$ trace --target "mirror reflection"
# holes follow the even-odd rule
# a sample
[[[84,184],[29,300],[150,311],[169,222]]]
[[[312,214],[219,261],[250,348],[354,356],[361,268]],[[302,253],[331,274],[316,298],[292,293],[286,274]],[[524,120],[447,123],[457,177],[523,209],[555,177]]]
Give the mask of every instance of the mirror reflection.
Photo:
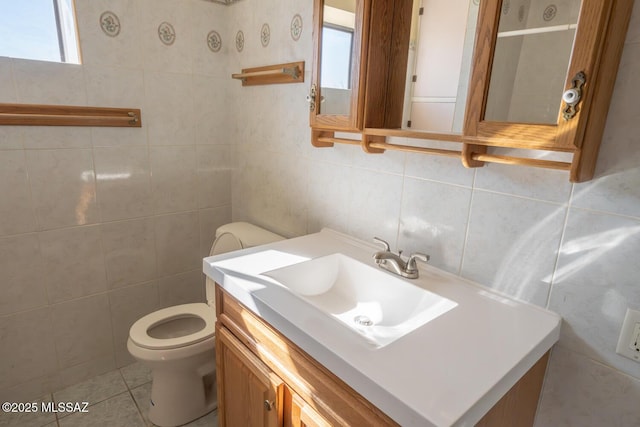
[[[321,114],[332,115],[350,115],[352,87],[353,47],[354,43],[356,0],[325,0],[323,8],[322,41],[320,79],[320,92],[322,101],[319,108]]]
[[[448,133],[461,133],[463,124],[478,12],[479,0],[414,0],[408,70],[403,119],[403,128],[411,130],[419,130]]]
[[[551,5],[548,1],[534,0],[503,0],[489,90],[484,119],[488,121],[551,124],[557,123],[566,76],[576,31],[581,0],[556,0]]]

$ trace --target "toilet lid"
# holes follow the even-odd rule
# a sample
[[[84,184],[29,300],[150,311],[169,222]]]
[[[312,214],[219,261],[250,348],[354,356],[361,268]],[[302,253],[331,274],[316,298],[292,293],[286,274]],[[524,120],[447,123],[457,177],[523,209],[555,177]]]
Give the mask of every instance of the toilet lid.
[[[134,323],[130,329],[130,339],[138,346],[150,349],[169,349],[182,347],[193,344],[214,336],[215,332],[215,309],[204,303],[193,303],[174,306],[162,309],[149,314],[143,317]],[[196,316],[203,320],[205,324],[203,328],[193,333],[178,337],[162,339],[150,336],[148,332],[153,327],[169,322],[174,319],[178,319],[191,316]]]

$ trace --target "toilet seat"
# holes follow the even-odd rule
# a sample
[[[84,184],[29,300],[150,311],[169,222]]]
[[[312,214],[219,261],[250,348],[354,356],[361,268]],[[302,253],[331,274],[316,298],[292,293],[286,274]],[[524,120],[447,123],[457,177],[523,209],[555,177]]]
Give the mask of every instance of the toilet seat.
[[[133,343],[141,347],[154,350],[171,349],[183,347],[203,341],[215,335],[215,324],[216,318],[214,309],[206,304],[202,303],[192,303],[174,306],[158,310],[147,315],[141,318],[132,325],[129,336]],[[173,320],[190,316],[196,316],[203,320],[205,324],[203,328],[193,333],[178,337],[162,339],[151,337],[148,332],[152,328]]]

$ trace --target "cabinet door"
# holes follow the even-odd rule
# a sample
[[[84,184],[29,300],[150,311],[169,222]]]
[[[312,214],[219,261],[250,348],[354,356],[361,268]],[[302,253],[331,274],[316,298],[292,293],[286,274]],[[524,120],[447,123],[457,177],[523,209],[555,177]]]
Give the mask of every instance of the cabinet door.
[[[285,418],[286,418],[285,427],[331,427],[331,424],[322,417],[298,395],[292,392],[289,392],[287,398],[290,408],[286,411]]]
[[[283,425],[283,382],[225,328],[219,328],[216,338],[216,353],[218,368],[219,423],[221,427],[275,427]]]
[[[481,1],[475,54],[464,127],[464,142],[468,144],[573,152],[582,148],[588,126],[587,118],[591,122],[602,119],[602,111],[594,120],[592,112],[601,107],[592,102],[607,82],[615,80],[617,65],[615,58],[610,64],[601,62],[602,52],[612,33],[623,31],[626,26],[621,17],[630,7],[629,0],[570,0],[555,4],[532,2],[515,7],[514,2],[498,0]],[[578,92],[563,93],[576,86],[580,89],[580,101],[572,106]],[[478,166],[472,164],[471,157],[466,157],[467,166]]]

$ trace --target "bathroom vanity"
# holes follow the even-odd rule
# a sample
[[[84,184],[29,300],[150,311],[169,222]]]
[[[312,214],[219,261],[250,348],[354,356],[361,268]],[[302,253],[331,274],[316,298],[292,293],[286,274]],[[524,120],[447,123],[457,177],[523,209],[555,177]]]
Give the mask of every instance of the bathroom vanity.
[[[209,301],[215,297],[217,318],[216,342],[219,418],[220,426],[350,426],[374,425],[431,426],[525,426],[533,423],[550,348],[558,340],[561,317],[538,307],[512,300],[481,286],[424,264],[417,280],[402,279],[375,266],[372,256],[378,247],[327,229],[323,232],[204,259],[204,273],[213,280],[206,289]],[[298,274],[303,285],[293,285]],[[365,276],[367,282],[361,285],[357,278]]]

